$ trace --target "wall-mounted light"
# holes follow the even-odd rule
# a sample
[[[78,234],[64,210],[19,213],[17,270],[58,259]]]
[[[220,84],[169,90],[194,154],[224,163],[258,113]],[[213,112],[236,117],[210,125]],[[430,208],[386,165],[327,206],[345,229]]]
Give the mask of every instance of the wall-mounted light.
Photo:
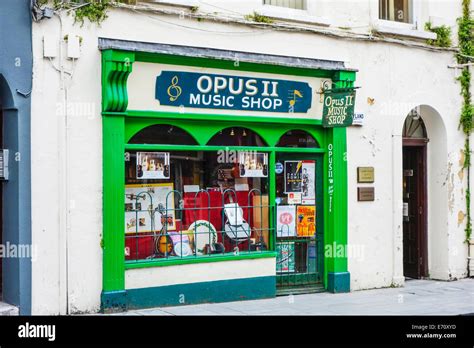
[[[235,135],[234,130],[232,127],[230,134],[230,136],[234,136]]]

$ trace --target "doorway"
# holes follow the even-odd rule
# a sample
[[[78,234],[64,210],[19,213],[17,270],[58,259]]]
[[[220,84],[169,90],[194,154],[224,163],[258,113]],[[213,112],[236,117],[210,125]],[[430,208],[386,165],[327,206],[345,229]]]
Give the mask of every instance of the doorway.
[[[427,147],[428,139],[426,135],[426,129],[422,119],[414,110],[407,118],[403,130],[403,264],[405,277],[418,279],[428,277],[428,267],[427,218]]]
[[[276,176],[276,195],[277,199],[276,220],[277,236],[276,240],[277,262],[277,294],[298,293],[304,293],[322,291],[323,259],[323,224],[322,215],[323,208],[322,171],[322,157],[311,154],[283,153],[277,153],[277,168],[281,167]]]

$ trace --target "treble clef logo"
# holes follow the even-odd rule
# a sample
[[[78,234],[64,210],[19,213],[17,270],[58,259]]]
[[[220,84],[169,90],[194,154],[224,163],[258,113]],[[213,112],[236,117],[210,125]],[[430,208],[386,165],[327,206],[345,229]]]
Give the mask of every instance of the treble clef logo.
[[[170,101],[175,101],[181,95],[182,91],[181,87],[177,85],[178,83],[178,77],[176,76],[174,76],[171,81],[171,85],[168,87],[167,92],[168,96],[170,97]]]

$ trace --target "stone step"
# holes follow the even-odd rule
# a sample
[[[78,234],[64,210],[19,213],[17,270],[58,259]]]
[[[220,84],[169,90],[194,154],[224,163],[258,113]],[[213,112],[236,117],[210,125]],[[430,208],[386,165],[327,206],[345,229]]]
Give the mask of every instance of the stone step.
[[[19,311],[18,307],[8,304],[4,302],[0,302],[0,316],[8,316],[19,315]]]

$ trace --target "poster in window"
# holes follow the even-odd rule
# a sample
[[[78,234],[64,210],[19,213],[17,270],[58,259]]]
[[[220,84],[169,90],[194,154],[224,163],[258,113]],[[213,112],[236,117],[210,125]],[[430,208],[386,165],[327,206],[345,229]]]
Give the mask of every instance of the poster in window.
[[[245,151],[243,152],[239,152],[239,173],[240,177],[268,177],[268,153],[261,153],[254,151]]]
[[[168,230],[175,230],[176,228],[174,205],[174,195],[169,193],[173,191],[173,183],[158,183],[160,184],[130,185],[125,185],[125,233],[145,233],[160,231],[163,227],[162,221],[168,223]]]
[[[297,207],[297,236],[307,237],[314,236],[316,231],[316,206],[311,206],[301,205]]]
[[[277,251],[276,270],[277,273],[290,272],[295,272],[295,246],[294,242],[287,242],[283,243],[277,243],[276,246]]]
[[[285,189],[285,194],[292,193],[296,193],[294,192],[300,193],[302,190],[302,161],[285,161],[284,167]]]
[[[137,152],[137,164],[136,171],[137,179],[170,179],[170,156],[169,152]]]
[[[296,206],[292,205],[278,205],[277,210],[277,237],[292,237],[296,236],[296,221],[295,217],[296,211]]]
[[[302,163],[302,191],[301,189],[302,195],[302,205],[314,205],[316,197],[315,196],[315,161],[308,160],[304,160]]]

